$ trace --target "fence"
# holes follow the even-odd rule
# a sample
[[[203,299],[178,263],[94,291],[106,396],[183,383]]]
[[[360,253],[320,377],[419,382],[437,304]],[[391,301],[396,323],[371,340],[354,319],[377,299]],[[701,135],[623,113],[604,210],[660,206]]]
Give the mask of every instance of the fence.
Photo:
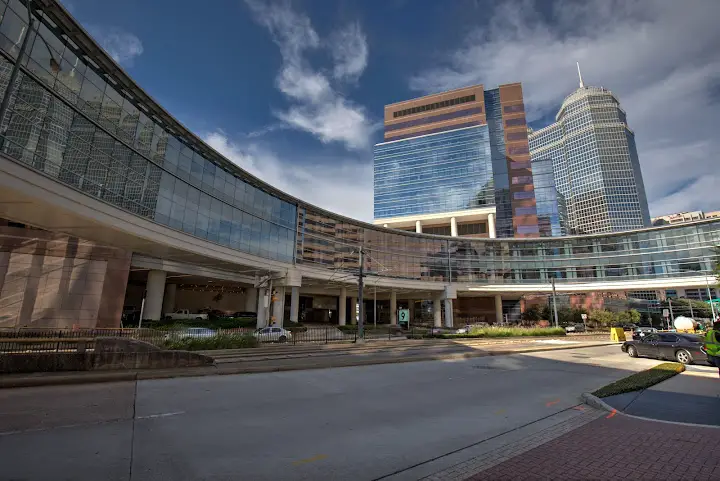
[[[237,344],[241,347],[259,344],[287,343],[292,344],[315,343],[323,344],[335,342],[355,342],[358,338],[357,326],[323,326],[291,327],[281,328],[272,326],[260,329],[246,328],[225,329],[191,328],[170,329],[130,328],[106,329],[108,328],[86,329],[0,328],[0,354],[39,352],[71,352],[88,349],[94,349],[95,339],[103,337],[116,337],[133,339],[147,342],[160,347],[182,348],[182,344],[190,340],[199,341],[213,339],[217,340],[217,346],[222,346],[224,341],[238,341],[251,338],[257,341],[228,343],[232,345]],[[364,338],[373,339],[415,337],[428,329],[416,328],[403,330],[397,326],[386,326],[376,329],[365,329]]]

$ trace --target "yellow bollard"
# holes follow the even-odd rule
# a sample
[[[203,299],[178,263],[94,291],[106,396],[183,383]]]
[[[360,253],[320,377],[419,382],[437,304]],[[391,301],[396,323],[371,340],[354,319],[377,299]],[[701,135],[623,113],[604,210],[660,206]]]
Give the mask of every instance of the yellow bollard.
[[[626,339],[624,330],[621,328],[613,327],[615,328],[611,328],[611,341],[616,342],[624,342]]]

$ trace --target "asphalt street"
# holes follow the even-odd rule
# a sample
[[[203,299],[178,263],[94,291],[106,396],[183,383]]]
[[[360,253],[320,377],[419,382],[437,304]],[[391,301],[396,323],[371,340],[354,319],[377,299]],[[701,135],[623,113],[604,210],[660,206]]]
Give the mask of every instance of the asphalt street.
[[[581,394],[658,363],[652,360],[628,358],[617,345],[446,361],[433,361],[317,370],[69,386],[55,386],[0,390],[0,462],[2,479],[33,480],[229,480],[325,479],[374,480],[577,406]]]

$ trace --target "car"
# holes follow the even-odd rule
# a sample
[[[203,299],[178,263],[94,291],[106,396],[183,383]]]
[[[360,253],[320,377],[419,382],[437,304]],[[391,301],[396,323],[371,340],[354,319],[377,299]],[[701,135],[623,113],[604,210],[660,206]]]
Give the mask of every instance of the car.
[[[569,333],[570,332],[585,332],[585,325],[583,324],[575,324],[573,325],[569,325],[565,327],[565,331]]]
[[[237,311],[239,312],[234,312],[231,317],[236,318],[247,318],[256,319],[257,317],[257,313],[251,312],[241,311]]]
[[[659,331],[655,328],[651,327],[637,327],[633,332],[633,340],[638,340],[650,334],[653,334],[658,332]]]
[[[266,327],[257,329],[252,335],[261,342],[278,342],[283,343],[288,341],[292,339],[292,333],[285,329],[278,327]]]
[[[666,360],[675,360],[684,364],[701,363],[707,363],[707,354],[704,349],[703,344],[703,338],[697,335],[680,333],[660,332],[662,333],[650,333],[638,340],[625,341],[620,349],[631,357],[647,357]]]
[[[203,338],[207,338],[216,336],[217,332],[213,329],[198,327],[191,327],[165,335],[165,339]]]

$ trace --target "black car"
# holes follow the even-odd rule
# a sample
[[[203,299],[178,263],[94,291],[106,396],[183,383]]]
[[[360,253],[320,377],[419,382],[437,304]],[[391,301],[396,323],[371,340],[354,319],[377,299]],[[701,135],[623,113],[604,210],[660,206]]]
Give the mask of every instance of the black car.
[[[638,340],[627,341],[621,346],[622,352],[627,352],[630,357],[648,357],[658,359],[676,360],[684,364],[701,363],[707,363],[707,355],[703,348],[703,339],[699,336],[691,334],[675,333],[651,333]]]

